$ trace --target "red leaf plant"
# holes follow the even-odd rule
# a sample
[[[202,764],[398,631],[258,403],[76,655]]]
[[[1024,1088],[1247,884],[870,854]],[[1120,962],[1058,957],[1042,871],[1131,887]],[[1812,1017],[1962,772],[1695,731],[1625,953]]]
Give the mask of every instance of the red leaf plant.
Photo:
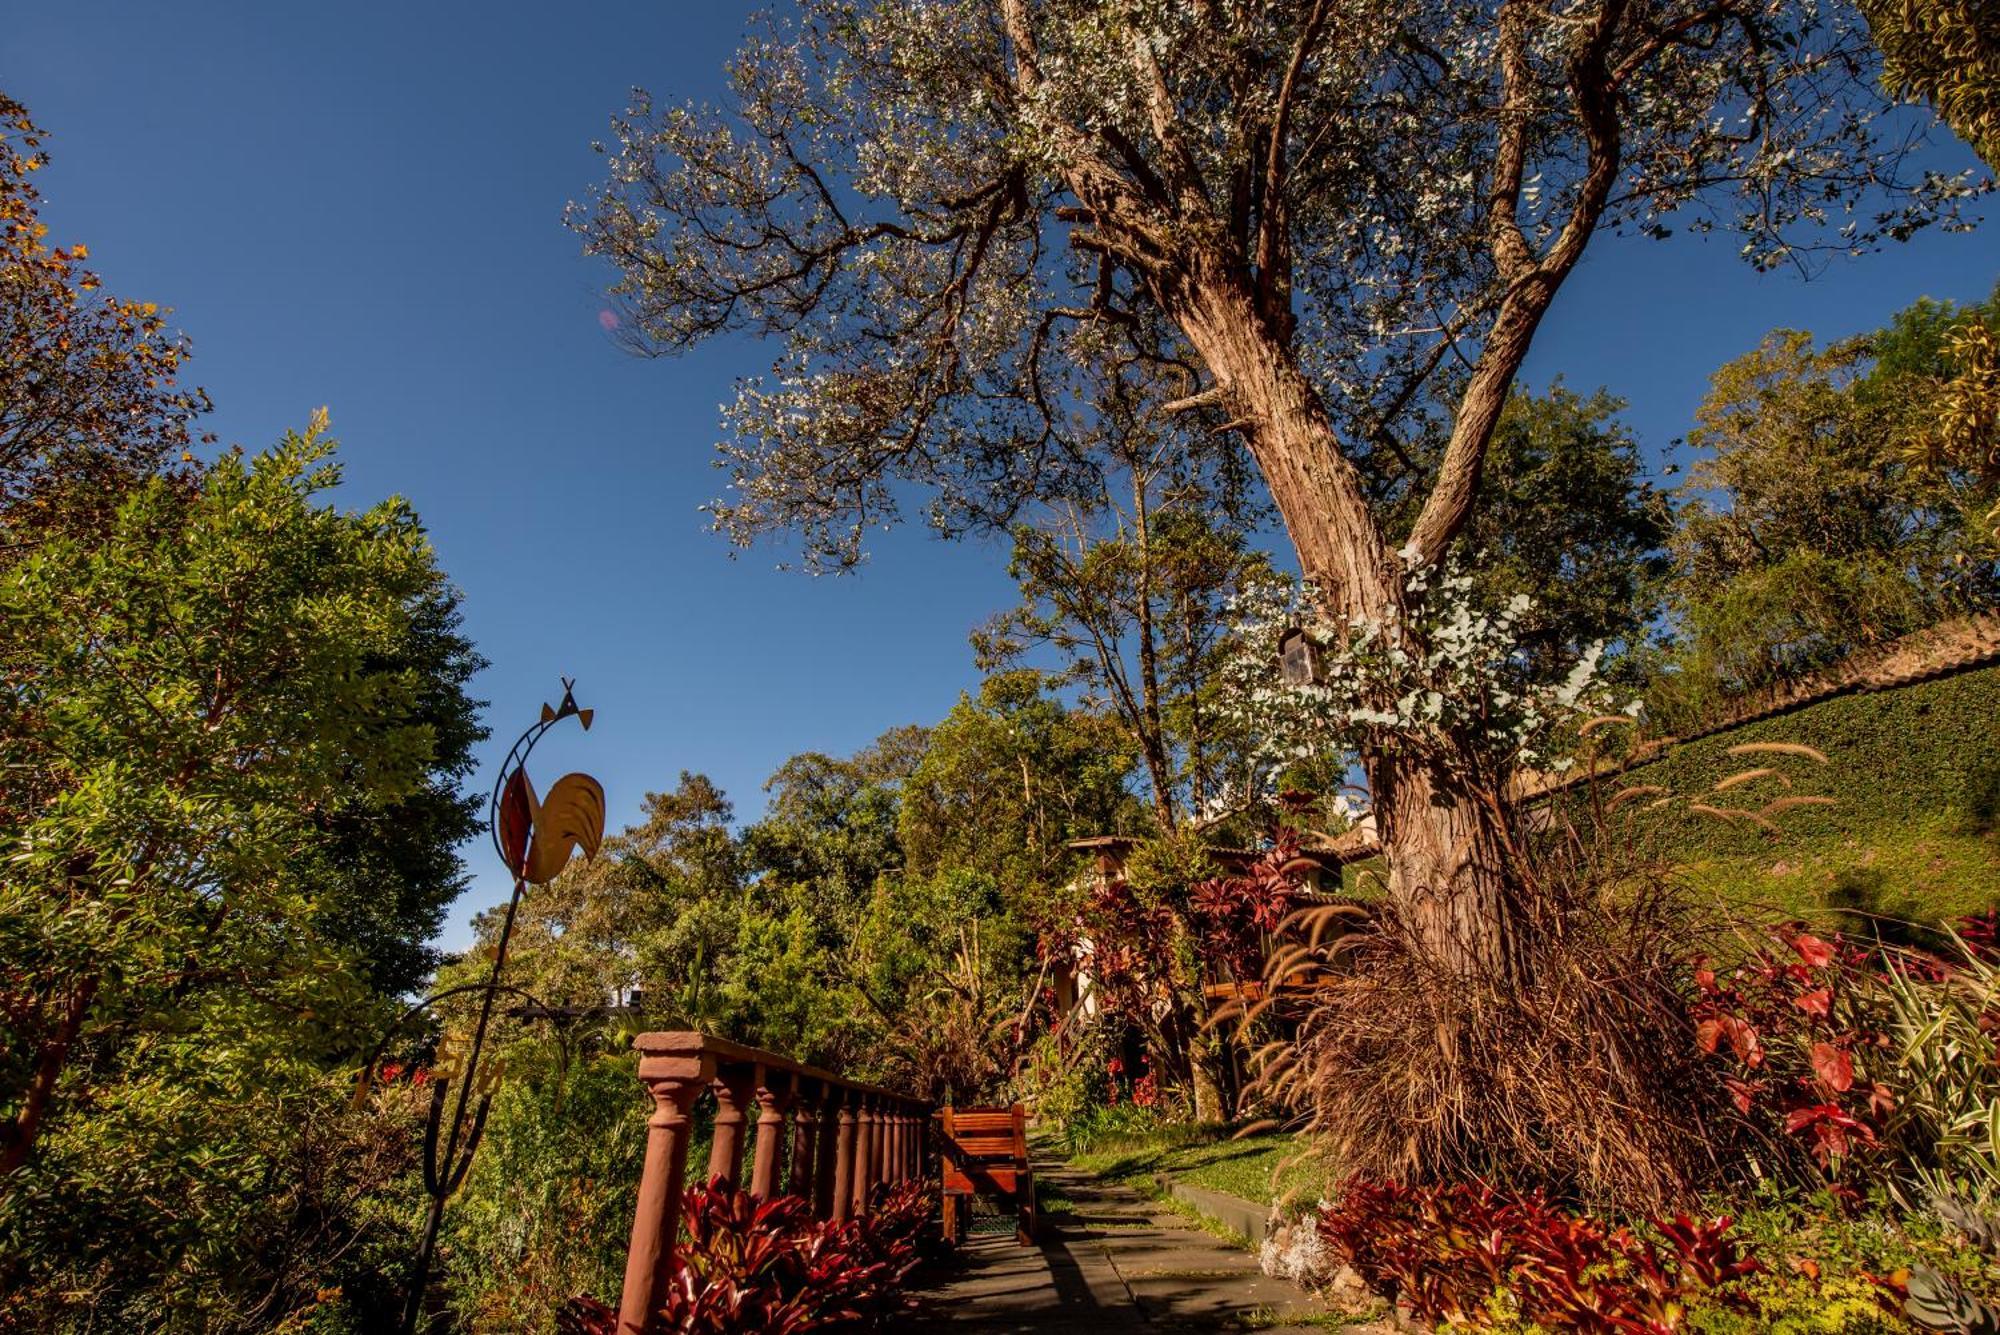
[[[1871,955],[1837,937],[1830,941],[1797,929],[1782,932],[1724,979],[1707,966],[1696,970],[1695,1037],[1700,1050],[1736,1066],[1724,1083],[1738,1110],[1752,1121],[1806,1140],[1813,1158],[1831,1175],[1838,1175],[1861,1150],[1877,1145],[1879,1128],[1895,1101],[1888,1088],[1863,1076],[1869,1053],[1888,1045],[1865,1004]]]
[[[1238,876],[1215,877],[1191,886],[1188,901],[1191,918],[1200,930],[1203,959],[1218,974],[1240,980],[1260,977],[1264,963],[1264,944],[1267,934],[1278,928],[1290,910],[1299,887],[1295,877],[1283,870],[1299,856],[1298,834],[1289,827],[1280,827],[1270,848]]]
[[[1745,1306],[1740,1282],[1761,1269],[1729,1235],[1730,1219],[1695,1220],[1682,1216],[1652,1222],[1648,1236],[1554,1207],[1541,1193],[1509,1194],[1482,1183],[1424,1188],[1352,1180],[1318,1222],[1322,1237],[1373,1288],[1390,1292],[1422,1319],[1477,1327],[1494,1324],[1496,1296],[1509,1293],[1521,1319],[1551,1329],[1598,1335],[1664,1335],[1681,1330],[1687,1304],[1697,1293],[1725,1306]]]
[[[664,1335],[782,1335],[866,1329],[900,1306],[900,1287],[920,1258],[920,1241],[929,1223],[936,1187],[916,1182],[878,1190],[868,1215],[843,1223],[813,1219],[808,1201],[787,1195],[763,1202],[717,1178],[707,1186],[689,1188],[682,1199],[685,1234],[675,1252],[672,1275],[650,1329]],[[615,1308],[585,1296],[566,1303],[558,1324],[564,1335],[613,1335],[617,1326]]]

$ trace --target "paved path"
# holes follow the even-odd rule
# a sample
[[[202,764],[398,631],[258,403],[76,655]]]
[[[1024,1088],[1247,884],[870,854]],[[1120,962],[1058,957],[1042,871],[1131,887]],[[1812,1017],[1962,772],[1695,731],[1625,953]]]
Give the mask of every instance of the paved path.
[[[1197,1230],[1164,1207],[1131,1191],[1065,1169],[1037,1167],[1037,1173],[1072,1202],[1065,1210],[1045,1213],[1039,1246],[1023,1247],[1010,1235],[975,1235],[949,1268],[930,1276],[930,1287],[919,1294],[919,1310],[893,1329],[914,1334],[946,1327],[973,1335],[1125,1335],[1129,1332],[1261,1331],[1296,1332],[1325,1328],[1311,1321],[1330,1310],[1285,1281],[1262,1276],[1251,1253]]]

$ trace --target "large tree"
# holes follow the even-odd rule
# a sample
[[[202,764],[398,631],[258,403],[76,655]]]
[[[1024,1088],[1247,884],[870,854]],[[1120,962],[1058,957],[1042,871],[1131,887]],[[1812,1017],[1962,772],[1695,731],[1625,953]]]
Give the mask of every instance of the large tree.
[[[398,499],[352,514],[321,503],[339,476],[319,424],[255,459],[229,454],[208,469],[196,496],[157,478],[128,497],[99,541],[52,535],[15,563],[0,588],[0,829],[9,855],[0,914],[0,1180],[22,1167],[52,1119],[101,1095],[144,1042],[185,1031],[210,1009],[231,1004],[271,1031],[300,1017],[329,1054],[345,1059],[381,996],[362,985],[378,965],[399,985],[440,907],[433,901],[391,927],[398,895],[446,896],[457,873],[375,885],[366,927],[350,918],[360,893],[346,877],[449,858],[449,844],[418,854],[398,844],[369,865],[343,864],[344,833],[405,820],[439,840],[461,835],[467,820],[454,788],[468,744],[481,736],[460,693],[473,656],[461,640],[442,654],[424,639],[456,603],[414,514]],[[397,951],[372,961],[360,953],[387,938]],[[439,718],[458,719],[462,734],[439,730]]]
[[[1415,629],[1405,572],[1437,562],[1469,516],[1489,441],[1538,327],[1593,238],[1606,231],[1665,232],[1671,219],[1740,227],[1747,258],[1768,268],[1824,244],[1858,251],[1953,215],[1964,187],[1906,163],[1907,137],[1878,132],[1874,48],[1852,11],[1793,0],[1592,0],[1554,10],[1518,0],[1256,3],[1245,0],[810,0],[745,43],[724,110],[638,104],[618,120],[607,185],[573,216],[591,251],[612,261],[636,346],[672,352],[728,330],[775,336],[784,347],[770,378],[745,384],[730,412],[734,493],[713,515],[732,538],[793,529],[818,565],[859,561],[865,531],[892,518],[915,483],[941,532],[1011,522],[1026,501],[1094,493],[1104,468],[1088,383],[1110,365],[1156,395],[1151,410],[1242,435],[1329,617]],[[1447,732],[1365,746],[1363,757],[1396,896],[1435,955],[1456,966],[1507,967],[1505,836],[1498,807],[1472,790],[1474,736]],[[1376,451],[1395,451],[1412,414],[1441,409],[1452,425],[1404,548],[1396,551],[1371,507],[1363,467]]]

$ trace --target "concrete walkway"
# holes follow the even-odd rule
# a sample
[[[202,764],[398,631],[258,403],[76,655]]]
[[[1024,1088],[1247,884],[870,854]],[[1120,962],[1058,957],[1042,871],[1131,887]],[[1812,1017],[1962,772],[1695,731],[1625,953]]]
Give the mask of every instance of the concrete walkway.
[[[1331,1310],[1286,1282],[1260,1274],[1254,1255],[1190,1226],[1166,1208],[1131,1191],[1065,1169],[1037,1167],[1037,1173],[1071,1203],[1045,1214],[1039,1246],[1023,1247],[1010,1235],[974,1235],[949,1267],[928,1276],[930,1287],[920,1292],[918,1311],[890,1329],[921,1333],[946,1327],[973,1335],[1005,1335],[1052,1332],[1067,1335],[1123,1335],[1127,1332],[1240,1331],[1296,1332],[1326,1328],[1313,1320]]]

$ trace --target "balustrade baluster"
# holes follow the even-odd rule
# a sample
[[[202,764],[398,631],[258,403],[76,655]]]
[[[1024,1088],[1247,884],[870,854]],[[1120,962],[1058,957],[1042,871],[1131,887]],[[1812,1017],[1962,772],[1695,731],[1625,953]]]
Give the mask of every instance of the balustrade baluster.
[[[722,1177],[732,1186],[740,1182],[749,1104],[757,1079],[757,1067],[753,1065],[726,1067],[712,1084],[717,1103],[708,1173],[711,1179]]]
[[[841,1150],[838,1131],[840,1112],[846,1095],[838,1088],[829,1087],[824,1090],[818,1113],[817,1151],[811,1198],[815,1217],[824,1219],[833,1217]]]
[[[852,1217],[856,1182],[861,1178],[861,1145],[860,1096],[854,1090],[843,1091],[838,1116],[836,1174],[831,1217],[837,1221],[844,1221]]]
[[[620,1335],[642,1335],[668,1285],[683,1190],[694,1103],[713,1077],[713,1063],[706,1058],[647,1058],[643,1045],[640,1075],[655,1103],[648,1124],[647,1143],[618,1317]]]
[[[759,1065],[755,1091],[758,1112],[750,1192],[759,1199],[767,1200],[776,1194],[781,1151],[784,1147],[785,1115],[794,1098],[794,1078],[788,1073],[774,1073]]]
[[[851,1211],[857,1217],[867,1214],[869,1193],[876,1180],[875,1159],[878,1125],[878,1111],[873,1095],[860,1096],[857,1118],[855,1168],[852,1190]]]
[[[809,1202],[815,1200],[813,1176],[819,1115],[818,1106],[825,1093],[819,1082],[802,1076],[795,1078],[795,1098],[792,1106],[789,1149],[784,1188],[786,1194],[798,1196]]]

